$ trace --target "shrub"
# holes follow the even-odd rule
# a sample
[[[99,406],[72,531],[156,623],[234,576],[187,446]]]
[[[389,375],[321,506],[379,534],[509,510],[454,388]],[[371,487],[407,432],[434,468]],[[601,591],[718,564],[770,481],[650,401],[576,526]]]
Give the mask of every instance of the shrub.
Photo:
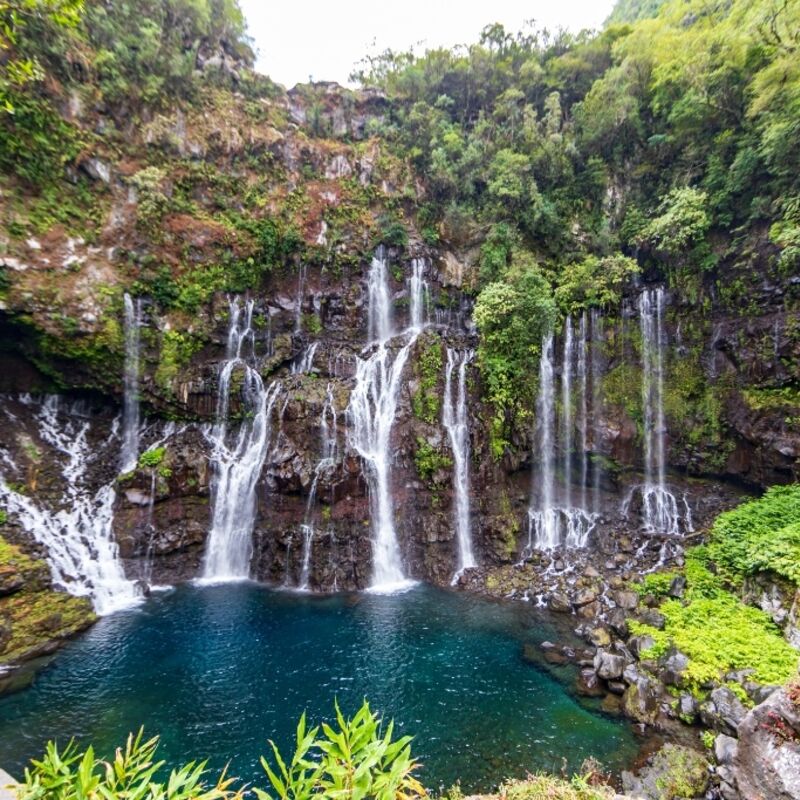
[[[81,754],[73,741],[60,753],[55,742],[48,743],[45,755],[40,761],[32,761],[32,768],[26,769],[24,781],[18,791],[18,800],[80,800],[84,798],[95,797],[111,800],[115,798],[149,798],[153,800],[240,800],[244,792],[230,788],[233,780],[221,775],[213,786],[205,784],[205,762],[191,762],[178,769],[171,771],[166,782],[156,778],[165,763],[154,761],[158,743],[157,737],[144,741],[141,730],[137,736],[129,735],[125,748],[118,748],[112,763],[96,759],[92,746]]]
[[[337,703],[335,726],[324,724],[307,731],[304,713],[297,726],[295,752],[289,760],[283,758],[274,742],[270,741],[275,762],[274,768],[264,757],[260,761],[279,800],[309,800],[312,796],[324,800],[412,800],[426,796],[426,791],[413,775],[420,765],[411,756],[409,735],[393,741],[393,721],[382,729],[382,722],[365,701],[352,720],[345,719]],[[112,762],[96,759],[92,746],[81,753],[73,741],[61,752],[53,742],[48,743],[44,758],[32,763],[19,790],[19,800],[83,800],[88,797],[113,800],[243,800],[245,788],[233,788],[234,779],[226,777],[224,771],[212,785],[206,781],[206,762],[192,762],[171,771],[164,781],[162,772],[165,762],[155,760],[159,739],[155,737],[145,741],[141,732],[129,735],[125,748],[118,748]],[[255,787],[254,792],[259,800],[272,800],[273,795]]]
[[[744,577],[760,571],[770,571],[800,585],[800,485],[771,487],[762,498],[743,504],[732,510],[721,514],[714,523],[710,542],[707,550],[708,556],[717,566],[721,574],[734,585],[739,585]]]
[[[389,723],[383,733],[380,719],[365,701],[352,720],[346,720],[336,703],[336,722],[338,729],[324,723],[321,727],[323,735],[319,736],[320,726],[307,731],[304,713],[297,727],[295,752],[288,761],[282,757],[274,742],[270,742],[276,764],[274,770],[264,757],[261,761],[279,800],[306,800],[313,795],[339,800],[408,800],[426,796],[426,791],[413,775],[420,765],[411,757],[410,747],[411,737],[405,736],[393,741],[393,722]],[[272,800],[272,795],[256,788],[258,800]]]

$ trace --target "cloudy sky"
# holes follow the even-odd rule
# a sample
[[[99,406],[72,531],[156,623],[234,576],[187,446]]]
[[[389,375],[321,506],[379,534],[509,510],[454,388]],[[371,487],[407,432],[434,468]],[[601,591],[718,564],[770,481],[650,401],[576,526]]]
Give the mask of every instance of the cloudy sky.
[[[538,25],[554,29],[561,26],[574,30],[599,27],[613,6],[613,0],[495,0],[486,3],[473,0],[382,0],[281,0],[280,4],[266,0],[241,0],[258,53],[257,68],[288,87],[307,79],[346,81],[355,64],[367,53],[378,53],[388,48],[401,50],[413,45],[415,50],[477,41],[480,30],[487,24],[500,21],[509,31],[518,31],[526,20],[535,19]]]

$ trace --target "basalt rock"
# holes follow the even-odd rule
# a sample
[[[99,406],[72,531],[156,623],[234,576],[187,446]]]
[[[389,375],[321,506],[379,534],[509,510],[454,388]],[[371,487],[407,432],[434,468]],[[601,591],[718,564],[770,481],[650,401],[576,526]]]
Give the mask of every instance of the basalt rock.
[[[748,712],[738,727],[738,745],[733,761],[733,774],[740,797],[744,800],[800,800],[800,708],[784,689],[772,694],[765,702]]]

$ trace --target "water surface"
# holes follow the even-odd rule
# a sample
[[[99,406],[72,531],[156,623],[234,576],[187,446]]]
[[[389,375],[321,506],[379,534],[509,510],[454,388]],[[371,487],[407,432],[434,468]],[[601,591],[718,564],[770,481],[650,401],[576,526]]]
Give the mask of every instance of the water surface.
[[[334,698],[352,715],[364,696],[404,733],[415,734],[413,753],[425,763],[420,778],[433,789],[460,779],[464,790],[486,790],[506,778],[538,769],[577,769],[589,755],[616,769],[632,761],[638,747],[628,726],[582,706],[552,674],[523,660],[522,645],[557,636],[534,612],[424,587],[393,596],[368,595],[322,598],[278,592],[247,583],[211,586],[187,586],[155,596],[137,608],[107,617],[64,649],[28,690],[0,699],[0,766],[19,775],[28,759],[40,755],[47,739],[92,741],[104,755],[140,725],[162,737],[161,755],[172,764],[202,756],[216,769],[230,761],[232,774],[267,788],[257,760],[273,737],[282,749],[289,748],[297,719],[305,708],[311,722],[331,717]]]

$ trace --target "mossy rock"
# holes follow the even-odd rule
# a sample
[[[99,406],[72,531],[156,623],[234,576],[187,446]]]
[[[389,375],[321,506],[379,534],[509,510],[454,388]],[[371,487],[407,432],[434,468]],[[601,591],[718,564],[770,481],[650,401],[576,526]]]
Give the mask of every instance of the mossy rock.
[[[703,796],[708,786],[709,780],[708,764],[705,758],[697,751],[679,745],[667,744],[655,754],[637,776],[627,772],[623,772],[623,784],[625,792],[644,800],[687,800]]]
[[[30,557],[0,537],[0,664],[21,662],[51,652],[59,647],[63,641],[90,626],[96,618],[88,599],[73,596],[52,589],[48,566],[43,561]]]

